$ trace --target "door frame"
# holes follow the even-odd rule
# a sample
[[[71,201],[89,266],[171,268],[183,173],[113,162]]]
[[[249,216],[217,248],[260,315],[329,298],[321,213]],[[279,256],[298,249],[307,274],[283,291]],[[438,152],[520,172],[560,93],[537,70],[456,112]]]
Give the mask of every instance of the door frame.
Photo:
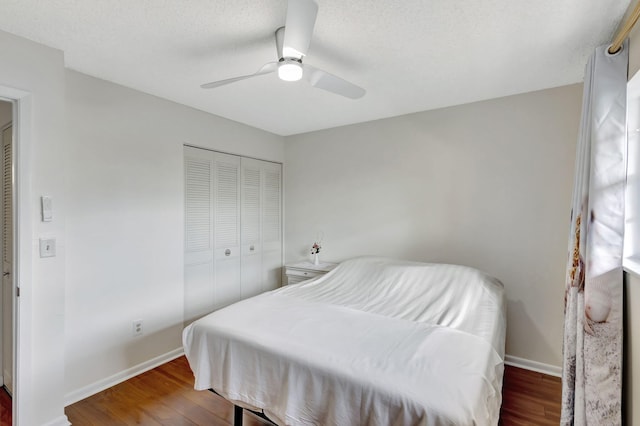
[[[6,101],[12,102],[13,146],[13,229],[14,235],[13,248],[14,252],[13,301],[13,376],[12,421],[14,426],[19,426],[22,418],[27,418],[31,388],[32,367],[29,361],[23,362],[19,354],[31,354],[32,273],[33,253],[32,223],[31,219],[34,212],[30,186],[32,97],[30,93],[22,90],[0,85],[0,98]]]

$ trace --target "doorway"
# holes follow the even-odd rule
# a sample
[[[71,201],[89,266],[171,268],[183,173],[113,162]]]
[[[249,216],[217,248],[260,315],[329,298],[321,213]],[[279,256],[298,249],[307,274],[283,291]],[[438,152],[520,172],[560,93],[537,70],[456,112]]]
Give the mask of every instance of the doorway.
[[[0,257],[2,261],[2,277],[0,295],[0,371],[2,379],[2,387],[0,397],[0,426],[10,425],[12,417],[12,403],[11,398],[14,388],[14,310],[14,260],[13,191],[14,180],[13,175],[13,103],[7,100],[0,99],[0,140],[2,144],[0,163],[0,186],[1,190],[0,203]]]

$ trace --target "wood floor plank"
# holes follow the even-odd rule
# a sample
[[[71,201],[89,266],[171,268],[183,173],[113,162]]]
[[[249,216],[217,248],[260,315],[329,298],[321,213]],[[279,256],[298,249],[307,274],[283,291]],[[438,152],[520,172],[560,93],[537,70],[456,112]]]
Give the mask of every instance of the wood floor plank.
[[[501,411],[501,424],[507,426],[512,425],[516,426],[523,425],[559,425],[560,417],[561,391],[561,379],[539,373],[510,366],[506,366],[503,384],[503,403]]]
[[[193,389],[194,377],[185,358],[181,357],[144,373],[88,398],[67,407],[65,411],[71,423],[77,426],[127,426],[131,425],[168,426],[191,426],[198,425],[231,426],[233,421],[233,405],[219,396],[207,391],[197,391]],[[561,383],[559,378],[513,367],[506,366],[503,387],[503,401],[500,424],[505,426],[558,425],[560,417]],[[244,417],[244,426],[261,426],[264,422],[245,412]],[[0,422],[0,426],[6,425]]]
[[[12,426],[12,399],[3,387],[0,391],[0,426]]]
[[[175,386],[174,389],[179,389],[178,392],[171,392],[167,393],[165,388],[158,393],[158,398],[162,399],[165,405],[174,411],[195,424],[226,425],[230,423],[224,418],[221,418],[215,411],[210,408],[211,402],[211,398],[197,398],[199,402],[195,402],[187,396],[191,394],[192,389],[181,389]],[[147,387],[152,381],[147,383],[141,382]],[[193,393],[203,394],[203,392],[193,391]],[[151,380],[157,379],[157,377],[148,377]]]

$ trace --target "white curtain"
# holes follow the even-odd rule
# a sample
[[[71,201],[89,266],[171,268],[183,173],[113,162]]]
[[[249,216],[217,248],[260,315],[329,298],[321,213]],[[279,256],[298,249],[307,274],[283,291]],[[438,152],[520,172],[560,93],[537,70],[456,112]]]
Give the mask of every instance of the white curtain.
[[[578,143],[572,208],[566,283],[565,304],[562,425],[621,425],[622,375],[622,282],[623,278],[622,259],[624,220],[624,188],[626,172],[626,98],[628,55],[628,40],[620,52],[612,55],[607,52],[608,46],[598,47],[588,62],[585,73],[582,117]]]

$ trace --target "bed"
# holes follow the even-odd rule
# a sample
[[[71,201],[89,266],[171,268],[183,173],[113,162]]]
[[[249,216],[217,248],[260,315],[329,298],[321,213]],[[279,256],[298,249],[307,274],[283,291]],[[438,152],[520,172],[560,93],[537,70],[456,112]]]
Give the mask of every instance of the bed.
[[[263,413],[272,423],[283,425],[497,425],[500,410],[506,323],[503,285],[499,281],[475,269],[453,265],[431,264],[366,257],[346,261],[324,276],[262,294],[211,313],[186,327],[183,333],[184,350],[195,377],[195,389],[213,390],[237,406]]]

